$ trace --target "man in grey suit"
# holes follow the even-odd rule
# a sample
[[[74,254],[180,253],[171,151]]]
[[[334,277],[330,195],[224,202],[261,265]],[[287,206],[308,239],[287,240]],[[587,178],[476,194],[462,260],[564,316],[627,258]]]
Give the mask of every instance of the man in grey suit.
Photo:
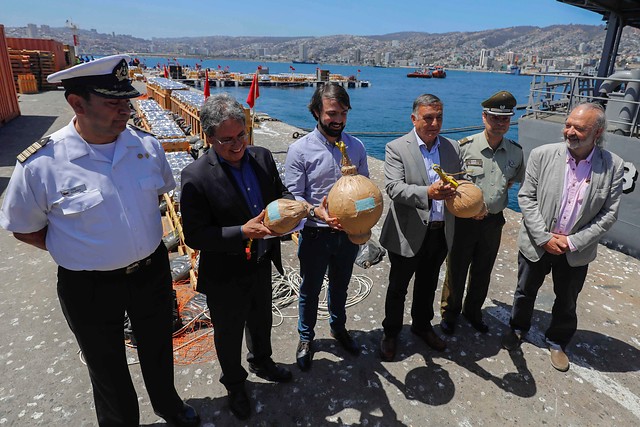
[[[445,210],[444,201],[455,196],[455,189],[448,183],[443,183],[433,169],[433,164],[439,164],[446,173],[459,173],[462,169],[458,143],[439,135],[442,126],[443,104],[435,95],[423,94],[414,101],[411,118],[414,128],[411,132],[387,144],[385,150],[385,187],[392,203],[382,229],[380,242],[388,250],[391,266],[385,304],[384,332],[380,347],[381,358],[386,361],[394,360],[396,352],[398,335],[403,325],[404,302],[411,277],[415,274],[411,314],[412,320],[411,331],[426,342],[430,347],[438,351],[445,351],[446,343],[433,332],[431,321],[434,316],[433,303],[441,265],[445,259],[453,236],[453,216]]]
[[[565,142],[543,145],[532,150],[527,163],[525,179],[518,196],[523,219],[518,239],[518,279],[510,322],[511,330],[503,339],[502,346],[509,350],[515,350],[530,327],[536,297],[546,275],[551,271],[556,298],[553,306],[550,325],[545,334],[550,350],[551,365],[561,372],[569,370],[569,360],[564,350],[577,329],[576,303],[585,280],[589,264],[596,256],[599,239],[616,221],[623,183],[623,160],[602,147],[606,125],[605,112],[600,105],[587,103],[576,106],[566,120],[563,132]]]

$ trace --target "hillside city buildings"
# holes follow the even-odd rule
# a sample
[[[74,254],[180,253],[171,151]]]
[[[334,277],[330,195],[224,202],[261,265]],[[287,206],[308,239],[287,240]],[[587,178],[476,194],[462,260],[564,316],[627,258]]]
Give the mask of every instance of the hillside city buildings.
[[[232,37],[224,36],[144,39],[129,35],[100,33],[94,29],[86,30],[70,26],[58,28],[45,25],[29,24],[25,27],[5,28],[7,37],[51,38],[67,44],[73,44],[73,32],[77,33],[79,43],[75,52],[81,55],[105,55],[125,52],[140,56],[219,58],[261,61],[289,62],[294,61],[396,67],[421,67],[429,65],[439,65],[449,68],[507,72],[517,67],[524,72],[566,70],[589,70],[594,68],[600,59],[599,54],[604,40],[605,26],[573,25],[557,25],[543,28],[535,27],[515,27],[475,32],[459,32],[439,34],[408,32],[376,36],[343,35],[316,37]],[[617,68],[640,68],[640,30],[628,27],[623,32],[617,63]]]

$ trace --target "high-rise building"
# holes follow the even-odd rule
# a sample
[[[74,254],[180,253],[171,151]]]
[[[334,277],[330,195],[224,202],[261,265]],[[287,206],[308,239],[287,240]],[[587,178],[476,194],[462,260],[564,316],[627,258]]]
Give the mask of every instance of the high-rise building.
[[[301,44],[299,47],[299,58],[297,58],[301,61],[307,61],[308,59],[308,48],[306,44]]]
[[[354,62],[357,64],[361,63],[361,50],[358,48],[357,48],[354,53]]]
[[[38,26],[34,24],[27,24],[27,37],[30,38],[37,38],[38,36]]]
[[[482,68],[487,68],[488,57],[488,51],[485,49],[481,49],[480,54],[479,67]]]

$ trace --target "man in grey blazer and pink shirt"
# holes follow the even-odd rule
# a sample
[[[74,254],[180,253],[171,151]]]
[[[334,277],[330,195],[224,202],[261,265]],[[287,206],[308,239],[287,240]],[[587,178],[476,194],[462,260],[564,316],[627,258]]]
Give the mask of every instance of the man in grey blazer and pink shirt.
[[[397,337],[403,325],[404,301],[411,278],[415,273],[411,314],[412,320],[411,331],[437,351],[444,351],[447,345],[433,330],[431,322],[434,316],[433,304],[441,265],[445,259],[453,237],[453,217],[444,207],[444,200],[455,196],[455,189],[449,184],[444,184],[432,168],[437,163],[448,173],[459,173],[462,169],[458,143],[440,135],[443,116],[443,103],[435,95],[423,94],[414,101],[411,117],[414,129],[407,134],[387,144],[385,150],[385,188],[392,202],[381,232],[380,242],[388,250],[391,266],[385,304],[384,332],[380,346],[380,355],[383,360],[392,361],[396,355]]]
[[[574,108],[565,122],[563,143],[543,145],[532,150],[527,163],[525,179],[518,196],[523,219],[518,240],[518,279],[510,322],[511,330],[504,338],[502,344],[508,350],[515,350],[530,327],[536,297],[546,275],[551,271],[556,298],[553,306],[550,325],[544,335],[549,346],[552,366],[562,372],[569,370],[569,360],[564,350],[577,329],[576,303],[586,277],[589,263],[596,257],[598,243],[603,234],[616,222],[623,182],[623,160],[616,155],[601,148],[607,123],[603,107],[596,104],[584,103]]]

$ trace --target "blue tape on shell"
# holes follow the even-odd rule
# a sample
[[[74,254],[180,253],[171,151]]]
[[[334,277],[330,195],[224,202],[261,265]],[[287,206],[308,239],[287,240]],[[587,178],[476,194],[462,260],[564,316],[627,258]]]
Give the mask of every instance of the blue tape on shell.
[[[375,207],[375,201],[373,197],[369,197],[367,198],[355,201],[356,212],[360,212],[366,210],[374,209]]]
[[[281,219],[278,202],[276,201],[272,201],[267,207],[267,212],[268,218],[272,221],[278,220]]]

